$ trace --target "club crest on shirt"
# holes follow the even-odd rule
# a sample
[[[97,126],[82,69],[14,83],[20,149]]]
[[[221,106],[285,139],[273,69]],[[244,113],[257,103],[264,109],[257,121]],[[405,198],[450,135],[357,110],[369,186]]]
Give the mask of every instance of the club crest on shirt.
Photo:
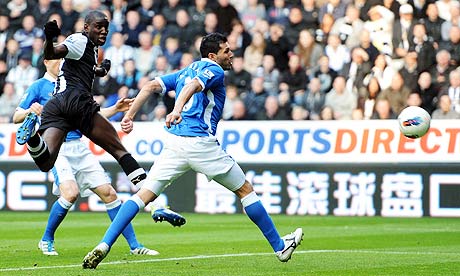
[[[202,74],[207,78],[210,79],[213,77],[214,77],[214,72],[213,74],[210,70],[206,69],[205,69]]]

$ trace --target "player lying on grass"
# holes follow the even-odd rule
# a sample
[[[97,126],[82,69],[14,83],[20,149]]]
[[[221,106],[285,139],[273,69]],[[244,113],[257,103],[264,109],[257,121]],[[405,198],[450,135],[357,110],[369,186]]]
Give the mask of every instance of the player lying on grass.
[[[98,195],[105,204],[110,219],[114,218],[121,206],[121,202],[118,198],[115,189],[111,186],[110,181],[100,163],[81,139],[82,135],[79,131],[71,131],[67,135],[58,155],[55,165],[52,170],[58,190],[56,194],[60,196],[53,205],[50,211],[48,222],[43,236],[37,245],[44,255],[59,255],[54,247],[55,239],[55,232],[80,194],[82,196],[88,196],[91,191]],[[49,99],[53,92],[57,75],[59,71],[60,60],[43,60],[47,71],[42,78],[34,82],[26,91],[13,116],[13,123],[19,123],[32,114],[40,115],[44,105]],[[130,224],[124,229],[123,234],[129,244],[131,253],[139,255],[158,255],[157,251],[146,248],[137,241],[132,225]],[[183,217],[170,210],[158,209],[154,215],[155,221],[166,220],[177,227],[186,222]],[[102,116],[109,117],[120,111],[126,111],[133,99],[120,99],[114,106],[100,110]]]

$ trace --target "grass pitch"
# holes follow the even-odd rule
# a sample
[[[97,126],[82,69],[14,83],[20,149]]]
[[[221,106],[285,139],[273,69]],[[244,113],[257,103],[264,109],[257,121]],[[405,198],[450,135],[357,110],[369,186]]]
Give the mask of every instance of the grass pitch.
[[[42,235],[48,213],[0,212],[0,275],[7,275],[159,275],[236,275],[240,276],[253,275],[412,275],[460,275],[460,220],[451,218],[431,218],[405,219],[373,217],[341,217],[293,216],[275,215],[273,219],[281,235],[291,232],[297,227],[302,227],[305,233],[303,242],[288,263],[280,263],[273,254],[269,245],[255,226],[245,215],[216,215],[186,214],[187,224],[180,228],[174,228],[167,223],[154,223],[146,212],[139,214],[133,222],[139,241],[148,247],[161,252],[159,256],[131,256],[126,241],[120,237],[108,256],[95,270],[83,270],[80,265],[83,258],[101,239],[109,223],[107,213],[70,213],[56,234],[56,246],[59,256],[44,256],[37,248],[37,244]]]

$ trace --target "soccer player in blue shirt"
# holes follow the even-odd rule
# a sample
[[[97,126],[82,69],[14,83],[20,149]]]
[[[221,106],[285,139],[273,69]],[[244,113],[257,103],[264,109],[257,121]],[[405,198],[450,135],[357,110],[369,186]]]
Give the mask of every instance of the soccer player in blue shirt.
[[[82,135],[80,131],[72,131],[67,134],[66,139],[58,155],[55,165],[52,170],[56,185],[59,190],[55,192],[59,197],[51,208],[45,232],[38,244],[39,249],[46,255],[58,255],[54,245],[55,241],[55,232],[80,194],[84,196],[90,195],[89,190],[97,194],[106,205],[107,212],[111,220],[116,216],[122,204],[116,193],[115,189],[111,186],[110,181],[100,163],[81,139]],[[13,116],[13,123],[21,123],[31,111],[40,116],[44,104],[51,98],[59,70],[60,59],[56,60],[44,60],[46,71],[45,75],[33,83],[26,91]],[[122,233],[129,244],[131,253],[137,255],[158,255],[157,251],[146,248],[138,242],[132,225],[130,223]],[[126,111],[132,100],[126,99],[120,99],[116,104],[100,111],[103,116],[109,117],[119,111]]]
[[[173,111],[167,115],[165,123],[169,133],[164,147],[159,157],[154,163],[144,184],[139,191],[123,204],[121,209],[106,232],[100,244],[85,256],[82,267],[94,269],[105,258],[114,243],[124,228],[144,206],[155,199],[170,183],[190,169],[205,174],[209,180],[214,180],[233,192],[239,197],[247,215],[259,228],[272,247],[279,260],[285,262],[289,260],[293,252],[302,240],[303,232],[301,228],[297,228],[294,232],[283,237],[279,235],[270,217],[250,183],[245,179],[245,175],[239,165],[220,146],[215,136],[217,125],[221,117],[226,95],[224,84],[224,70],[231,69],[233,54],[229,47],[226,37],[218,33],[213,33],[203,37],[200,48],[202,59],[177,72],[156,78],[148,83],[143,87],[121,122],[122,130],[127,133],[131,132],[133,128],[133,119],[136,113],[153,93],[165,93],[172,90],[176,91],[176,99]]]

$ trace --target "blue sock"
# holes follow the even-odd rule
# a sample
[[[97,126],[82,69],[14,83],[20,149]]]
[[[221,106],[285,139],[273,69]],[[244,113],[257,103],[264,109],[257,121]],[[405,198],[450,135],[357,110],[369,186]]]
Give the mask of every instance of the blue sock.
[[[67,214],[69,209],[72,205],[73,204],[69,202],[62,198],[57,199],[51,208],[47,224],[42,240],[54,240],[54,236],[55,232]]]
[[[122,233],[125,238],[127,241],[131,250],[132,250],[141,246],[139,244],[135,235],[133,227],[131,223],[129,223],[123,231]],[[113,221],[122,206],[120,200],[117,199],[117,200],[111,203],[106,204],[107,210],[107,212],[111,220],[112,221]],[[114,206],[116,207],[111,207]]]
[[[101,242],[105,243],[111,247],[126,227],[132,220],[136,216],[140,209],[139,202],[132,200],[134,196],[129,199],[123,204],[107,230]]]
[[[284,249],[284,242],[279,235],[271,218],[255,193],[254,193],[247,196],[241,200],[246,213],[251,220],[257,225],[264,235],[269,242],[275,252]],[[250,203],[247,205],[244,203]],[[257,201],[253,201],[256,199],[257,198]]]

